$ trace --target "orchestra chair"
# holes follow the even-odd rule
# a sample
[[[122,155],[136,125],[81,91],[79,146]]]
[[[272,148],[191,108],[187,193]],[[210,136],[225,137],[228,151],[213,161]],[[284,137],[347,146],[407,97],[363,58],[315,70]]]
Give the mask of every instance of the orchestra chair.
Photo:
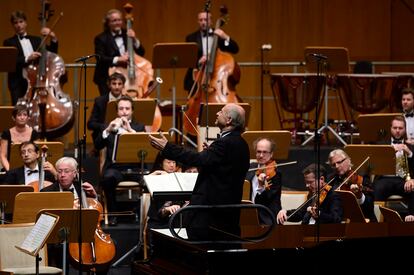
[[[379,208],[384,218],[384,222],[395,223],[402,223],[404,222],[400,215],[397,211],[394,210],[383,206],[379,206]]]
[[[22,223],[20,224],[10,224],[0,225],[0,272],[12,272],[9,274],[36,274],[35,268],[36,262],[36,258],[19,250],[14,246],[21,245],[34,226],[34,223]],[[47,250],[44,246],[39,252],[39,255],[42,259],[39,264],[39,274],[62,274],[62,269],[61,269],[47,265]]]
[[[250,199],[251,189],[251,182],[248,180],[244,180],[243,189],[242,201],[243,200],[250,200],[251,198]]]
[[[383,216],[381,211],[380,206],[383,207],[385,207],[385,201],[374,201],[374,212],[378,222],[384,222],[384,216]]]
[[[296,209],[300,206],[307,200],[309,191],[300,191],[286,190],[282,190],[281,197],[281,201],[282,209],[290,210],[292,209]],[[287,225],[292,224],[301,224],[301,221],[297,222],[293,222],[287,221],[283,224]]]
[[[260,226],[258,212],[257,208],[241,208],[240,215],[240,225],[259,226]],[[242,200],[241,203],[242,204],[250,205],[255,204],[252,201],[248,200]]]

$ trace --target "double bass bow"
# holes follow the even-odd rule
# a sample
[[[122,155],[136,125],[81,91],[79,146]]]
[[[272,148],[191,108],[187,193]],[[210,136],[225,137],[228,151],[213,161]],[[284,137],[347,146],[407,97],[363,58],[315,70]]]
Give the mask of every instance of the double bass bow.
[[[38,131],[44,126],[46,130],[45,135],[49,138],[59,137],[68,132],[72,127],[74,120],[73,106],[69,96],[62,91],[60,84],[60,79],[65,73],[65,65],[62,58],[55,53],[48,51],[45,45],[48,38],[53,29],[63,15],[62,12],[50,29],[50,33],[43,37],[39,47],[35,51],[42,53],[36,61],[32,62],[23,71],[23,76],[28,80],[28,89],[24,97],[19,100],[17,104],[26,105],[29,111],[29,122],[34,129]],[[43,28],[46,27],[46,23],[54,12],[50,12],[50,5],[48,1],[42,0],[42,10],[41,19]],[[44,111],[44,121],[41,120]]]

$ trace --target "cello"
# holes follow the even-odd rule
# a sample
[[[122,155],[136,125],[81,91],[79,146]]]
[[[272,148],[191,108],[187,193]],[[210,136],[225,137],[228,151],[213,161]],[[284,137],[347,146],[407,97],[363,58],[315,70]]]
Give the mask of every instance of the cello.
[[[124,87],[124,93],[134,99],[145,98],[154,90],[156,86],[162,83],[162,80],[158,77],[155,82],[153,77],[154,71],[150,62],[144,58],[135,53],[134,48],[134,43],[133,38],[127,36],[127,42],[128,62],[127,67],[118,66],[109,68],[109,75],[117,72],[125,76],[126,80]],[[157,132],[160,128],[162,123],[162,116],[158,104],[155,110],[153,124],[147,131]],[[132,13],[133,6],[129,3],[126,3],[123,7],[126,13],[125,17],[127,25],[127,30],[132,29],[133,18]]]
[[[85,191],[82,189],[81,193],[82,199],[82,208],[95,209],[99,211],[99,216],[94,235],[94,242],[88,243],[82,243],[81,250],[82,260],[79,259],[79,243],[69,243],[69,250],[70,260],[73,266],[77,267],[79,269],[82,263],[82,271],[88,271],[99,272],[108,270],[110,264],[115,256],[116,250],[115,245],[109,234],[106,234],[102,229],[100,225],[103,218],[103,206],[95,199],[86,197]],[[80,208],[79,199],[78,198],[74,202],[74,208]]]
[[[183,122],[183,128],[192,135],[196,136],[197,132],[194,126],[196,126],[201,104],[206,102],[206,97],[208,103],[238,103],[243,101],[237,96],[235,88],[240,80],[240,68],[230,53],[224,52],[218,48],[219,37],[215,33],[214,36],[209,57],[207,64],[203,64],[201,70],[195,72],[194,84],[188,96],[187,109],[184,114],[186,119]],[[218,29],[227,22],[228,10],[226,6],[220,6],[220,12],[221,14],[215,25],[215,29]]]
[[[26,105],[29,111],[29,122],[33,128],[39,132],[41,129],[45,129],[45,137],[50,138],[60,137],[69,131],[72,127],[74,120],[73,106],[69,96],[62,91],[60,84],[60,77],[65,74],[65,65],[63,59],[58,55],[47,50],[45,46],[48,35],[43,38],[39,47],[36,51],[42,52],[40,58],[23,70],[23,76],[28,80],[28,89],[24,97],[19,100],[17,104]],[[42,0],[42,13],[41,15],[42,27],[46,27],[46,23],[49,19],[52,13],[50,10],[50,5],[48,1]],[[62,12],[51,29],[51,31],[63,15]],[[41,119],[43,111],[44,113],[44,120]]]

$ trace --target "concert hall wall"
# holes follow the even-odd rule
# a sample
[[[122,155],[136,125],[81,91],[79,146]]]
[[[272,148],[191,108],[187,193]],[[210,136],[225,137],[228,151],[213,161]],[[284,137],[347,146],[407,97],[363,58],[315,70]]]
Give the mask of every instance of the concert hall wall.
[[[261,44],[271,43],[273,49],[265,55],[268,62],[304,61],[303,52],[305,46],[342,46],[348,48],[351,61],[362,60],[389,61],[414,61],[414,38],[412,31],[414,0],[397,1],[392,0],[222,0],[212,1],[213,20],[217,20],[220,4],[226,4],[229,11],[229,23],[222,28],[240,45],[240,52],[233,57],[240,62],[260,62]],[[197,28],[197,12],[203,8],[206,1],[198,0],[129,0],[133,7],[134,29],[146,49],[145,59],[152,60],[152,48],[155,43],[168,42],[183,42],[186,35]],[[128,1],[103,0],[50,0],[52,9],[56,12],[47,25],[51,25],[62,11],[64,15],[55,29],[59,40],[59,53],[67,64],[72,64],[75,58],[94,53],[93,39],[95,35],[102,31],[102,19],[107,10],[115,7],[120,9]],[[238,95],[245,101],[253,105],[249,123],[249,130],[260,130],[260,67],[245,66],[241,71],[241,81],[236,87]],[[1,0],[0,41],[14,34],[9,21],[10,13],[18,8],[24,10],[28,17],[28,30],[30,34],[39,34],[40,25],[37,19],[40,8],[40,1],[26,0]],[[276,109],[268,78],[265,76],[264,89],[265,129],[278,129],[281,125],[277,122]],[[161,75],[164,80],[159,92],[161,100],[171,100],[172,74],[171,69],[161,69]],[[93,69],[89,67],[87,77],[87,94],[88,116],[92,108],[93,98],[99,94],[92,81]],[[176,73],[177,103],[183,105],[186,101],[186,92],[182,89],[185,69],[178,69]],[[79,83],[79,75],[71,67],[68,71],[69,82],[63,87],[65,92],[74,98],[74,82]],[[6,105],[10,103],[9,94],[5,87],[1,84],[0,103]],[[339,108],[330,108],[330,118],[344,118]],[[270,72],[294,72],[288,67],[271,67]],[[171,118],[165,116],[162,128],[168,130],[171,126]],[[414,70],[409,67],[393,68],[385,66],[376,70]],[[67,135],[67,141],[73,141],[73,132]],[[336,97],[329,102],[333,106],[337,106]],[[0,74],[0,81],[4,80],[4,74]],[[84,110],[81,104],[81,116]]]

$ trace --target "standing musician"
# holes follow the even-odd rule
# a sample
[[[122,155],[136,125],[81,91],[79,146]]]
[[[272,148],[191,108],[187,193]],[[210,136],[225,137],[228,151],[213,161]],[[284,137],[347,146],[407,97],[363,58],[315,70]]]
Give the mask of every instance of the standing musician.
[[[318,186],[318,181],[316,177],[318,165],[314,164],[309,164],[302,172],[304,176],[305,185],[310,191],[309,197],[315,197],[311,200],[308,200],[308,204],[304,204],[296,210],[291,210],[281,209],[277,215],[277,223],[282,224],[287,221],[290,215],[289,221],[296,222],[300,221],[304,224],[315,224],[317,219],[319,219],[319,223],[341,223],[343,211],[340,198],[338,194],[334,192],[334,189],[325,181],[327,174],[326,170],[323,166],[319,166],[320,175],[319,184],[320,188],[319,205],[319,210],[317,207],[316,195]]]
[[[12,13],[10,20],[15,32],[15,35],[3,41],[3,46],[11,46],[17,48],[18,52],[16,63],[16,71],[8,73],[8,87],[10,92],[12,105],[16,105],[17,101],[26,94],[28,87],[28,81],[22,76],[23,68],[27,66],[32,62],[38,59],[41,55],[41,53],[36,51],[40,46],[42,39],[40,37],[27,34],[27,18],[23,11],[18,10]],[[58,42],[56,34],[46,27],[41,28],[41,34],[45,36],[49,35],[51,39],[50,44],[45,48],[52,52],[57,53],[58,47]]]
[[[108,83],[109,89],[109,93],[99,96],[95,98],[93,108],[89,119],[87,123],[88,129],[93,131],[92,136],[95,145],[95,140],[102,132],[107,127],[107,123],[105,122],[107,105],[109,101],[115,101],[119,99],[122,95],[122,93],[126,79],[125,79],[124,75],[115,72],[109,76]]]
[[[127,37],[133,38],[134,42],[133,45],[135,53],[141,56],[144,56],[145,51],[139,40],[136,37],[134,30],[130,28],[127,32],[123,27],[123,17],[121,12],[116,9],[111,9],[106,14],[104,21],[104,31],[95,37],[94,42],[95,48],[95,52],[99,57],[96,66],[94,76],[94,81],[99,89],[100,95],[108,94],[109,90],[107,83],[108,73],[109,68],[113,66],[121,66],[126,67],[128,63],[127,42]]]
[[[246,142],[241,135],[245,128],[245,110],[240,106],[233,103],[228,103],[217,114],[216,124],[221,130],[220,137],[202,151],[196,152],[181,146],[170,143],[165,137],[157,138],[151,135],[149,137],[151,145],[155,148],[161,151],[164,156],[169,159],[178,161],[186,165],[190,165],[197,166],[200,170],[190,201],[190,205],[209,205],[240,204],[242,197],[244,180],[249,166],[249,148]],[[202,211],[200,210],[188,212],[187,229],[195,229],[197,236],[203,239],[211,237],[210,232],[207,232],[206,228],[211,227],[215,228],[219,231],[231,232],[233,234],[239,234],[239,225],[240,211],[237,209],[219,209],[214,211]]]
[[[367,218],[372,222],[376,222],[377,221],[374,210],[374,204],[373,187],[368,175],[363,177],[355,173],[341,188],[342,190],[346,189],[354,193],[364,215]],[[341,149],[335,149],[329,153],[328,160],[329,164],[334,170],[334,175],[330,176],[330,178],[332,181],[331,185],[332,185],[334,189],[337,189],[343,182],[353,171],[351,170],[353,165],[350,158],[346,152]]]
[[[269,208],[275,217],[281,209],[282,176],[280,172],[276,170],[276,164],[273,154],[276,146],[274,140],[267,138],[258,138],[253,143],[256,154],[256,162],[250,165],[251,168],[262,168],[255,171],[249,171],[246,176],[246,179],[251,182],[250,195],[250,200],[256,204],[261,204]],[[270,218],[261,211],[259,213],[259,221],[263,224],[271,224]]]
[[[226,33],[222,29],[218,29],[214,30],[211,28],[212,22],[212,17],[211,13],[207,13],[204,11],[200,11],[198,14],[198,21],[199,29],[191,34],[187,35],[186,42],[193,42],[197,43],[198,47],[198,66],[200,67],[206,62],[207,58],[207,53],[211,53],[211,47],[213,40],[213,35],[216,34],[219,38],[218,43],[218,47],[221,51],[236,54],[239,50],[238,44]],[[184,89],[189,92],[192,87],[194,82],[193,77],[193,69],[189,68],[185,76],[184,81]],[[207,46],[207,41],[208,43],[208,49]]]
[[[40,156],[39,148],[33,141],[27,141],[20,144],[19,149],[21,158],[23,162],[23,166],[9,170],[6,174],[3,184],[20,185],[27,185],[35,181],[39,181],[40,171],[38,160]],[[43,166],[45,173],[45,183],[48,182],[45,186],[50,184],[54,182],[57,176],[56,170],[52,164],[46,161]]]
[[[107,208],[109,212],[117,211],[115,196],[115,190],[118,183],[125,179],[121,171],[128,168],[132,168],[128,165],[123,165],[112,162],[112,157],[116,136],[125,134],[145,131],[145,126],[141,123],[136,122],[132,120],[133,111],[133,100],[128,96],[121,96],[117,102],[117,113],[118,117],[113,120],[109,124],[97,138],[95,144],[97,149],[100,150],[106,148],[106,154],[105,163],[103,169],[103,175],[100,184],[104,191],[107,198]],[[111,216],[108,224],[115,226],[117,223],[117,217]]]
[[[406,122],[404,116],[395,116],[392,121],[390,130],[391,136],[389,143],[394,147],[396,155],[396,175],[385,175],[376,177],[374,181],[374,190],[375,200],[384,201],[391,195],[399,195],[404,197],[408,202],[408,215],[414,215],[414,181],[410,175],[413,175],[413,147],[410,145],[405,143],[406,137]]]

